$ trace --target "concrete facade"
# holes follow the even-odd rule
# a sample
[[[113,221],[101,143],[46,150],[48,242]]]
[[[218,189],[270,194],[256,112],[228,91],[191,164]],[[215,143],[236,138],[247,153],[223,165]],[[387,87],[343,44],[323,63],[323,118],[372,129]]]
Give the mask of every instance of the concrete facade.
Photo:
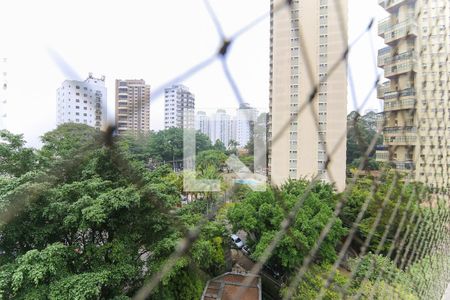
[[[67,80],[62,83],[61,87],[57,89],[57,125],[68,123],[74,123],[85,124],[95,128],[103,130],[106,129],[107,123],[107,91],[105,85],[105,77],[96,78],[94,78],[91,72],[85,81]]]
[[[384,149],[377,151],[377,160],[390,163],[395,169],[410,173],[413,180],[424,182],[436,190],[445,191],[450,187],[449,176],[450,136],[450,110],[448,81],[450,64],[449,59],[450,8],[448,1],[440,0],[433,1],[417,0],[389,0],[378,2],[390,15],[379,23],[378,32],[388,46],[378,51],[378,66],[384,69],[385,77],[390,80],[378,87],[378,98],[384,100]]]
[[[192,129],[195,128],[195,117],[194,113],[195,107],[195,96],[190,92],[188,87],[179,84],[165,89],[165,116],[164,125],[166,129],[173,127],[182,128],[188,128]]]
[[[117,79],[115,85],[115,90],[116,94],[115,103],[115,123],[118,133],[121,134],[127,132],[135,134],[148,133],[150,130],[150,99],[151,95],[150,90],[150,85],[146,85],[145,80],[125,80]]]
[[[345,188],[346,170],[346,127],[347,105],[347,73],[345,60],[330,74],[330,67],[341,59],[347,47],[347,36],[345,30],[347,26],[347,0],[340,1],[340,7],[336,7],[336,1],[327,0],[307,1],[293,0],[291,8],[285,7],[274,14],[274,8],[284,4],[284,0],[271,0],[270,105],[268,146],[269,150],[269,176],[273,184],[280,185],[290,178],[312,178],[318,175],[325,181],[334,182],[339,192]],[[319,89],[311,104],[308,103],[310,96],[318,84]],[[327,171],[326,167],[327,157],[326,152],[332,153]],[[300,107],[311,105],[315,107],[314,111],[309,107],[298,113]]]

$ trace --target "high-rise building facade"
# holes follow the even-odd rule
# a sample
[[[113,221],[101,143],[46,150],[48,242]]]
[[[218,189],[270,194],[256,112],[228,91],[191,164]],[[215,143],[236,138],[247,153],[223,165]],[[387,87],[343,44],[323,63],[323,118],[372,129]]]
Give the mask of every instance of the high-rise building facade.
[[[223,109],[219,109],[216,113],[212,115],[210,122],[210,138],[213,144],[218,140],[219,140],[223,143],[225,147],[229,147],[229,143],[233,136],[233,128],[232,119],[230,115]]]
[[[444,190],[449,189],[449,167],[450,145],[448,141],[450,137],[449,66],[450,37],[450,8],[448,0],[399,0],[395,1],[390,0],[378,2],[390,15],[379,23],[378,34],[388,46],[378,51],[378,66],[384,69],[384,76],[390,80],[379,86],[377,93],[379,98],[384,100],[384,125],[383,132],[385,149],[377,150],[377,160],[388,162],[399,171],[410,172],[412,179],[428,183],[433,188]]]
[[[195,122],[195,129],[200,132],[208,136],[210,136],[210,119],[205,112],[201,111],[198,111],[196,115]]]
[[[195,96],[191,93],[187,87],[179,84],[165,89],[165,130],[172,127],[183,128],[195,128],[195,117],[194,113],[195,105]]]
[[[347,108],[347,73],[345,61],[341,63],[331,72],[331,66],[342,60],[343,55],[347,48],[347,32],[342,32],[342,28],[347,28],[347,0],[339,1],[340,5],[331,0],[323,0],[305,1],[293,0],[291,6],[275,11],[276,7],[284,6],[285,0],[271,0],[270,91],[270,105],[268,145],[268,154],[269,176],[273,184],[280,185],[290,178],[312,178],[319,175],[323,180],[335,183],[337,189],[341,191],[345,188],[346,170],[346,144],[345,140]],[[317,93],[312,101],[308,103],[317,84]],[[299,113],[299,107],[314,106],[314,111],[308,107]],[[332,154],[327,168],[327,152]]]
[[[8,74],[7,62],[7,58],[4,58],[0,57],[0,130],[6,129],[7,128],[7,124],[6,122],[8,114],[7,113],[7,103],[8,99],[7,98],[8,82],[7,78]]]
[[[115,105],[115,122],[118,134],[129,132],[135,134],[148,133],[150,130],[150,85],[146,85],[145,80],[125,80],[117,79],[115,85],[116,94]]]
[[[247,103],[239,108],[236,112],[236,116],[234,120],[234,128],[233,133],[234,131],[235,136],[233,137],[238,144],[239,147],[241,148],[245,147],[252,137],[252,127],[258,116],[258,111],[254,108],[250,107]]]
[[[93,77],[92,72],[85,81],[67,80],[62,83],[61,87],[57,89],[57,125],[68,123],[76,123],[85,124],[98,129],[105,129],[107,125],[107,91],[105,85],[105,77],[103,76],[99,79]]]

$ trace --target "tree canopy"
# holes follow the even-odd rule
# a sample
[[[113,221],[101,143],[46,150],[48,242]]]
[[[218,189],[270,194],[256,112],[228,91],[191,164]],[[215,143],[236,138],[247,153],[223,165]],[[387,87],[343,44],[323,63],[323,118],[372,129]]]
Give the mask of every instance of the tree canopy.
[[[0,145],[6,158],[0,161],[0,168],[11,175],[0,179],[0,214],[7,216],[0,225],[0,248],[3,253],[0,257],[0,294],[2,298],[33,299],[129,299],[153,273],[158,272],[186,231],[202,219],[203,212],[187,207],[182,210],[173,210],[180,200],[180,192],[170,169],[163,167],[151,172],[146,169],[143,163],[126,152],[123,144],[108,145],[103,143],[98,132],[86,126],[68,124],[44,135],[42,150],[35,152],[26,148],[21,137],[3,133],[9,142]],[[151,298],[159,299],[199,299],[206,278],[204,274],[216,275],[224,266],[225,229],[222,223],[211,221],[203,227],[200,237],[194,244],[187,256],[180,259],[176,266],[162,282]],[[10,169],[11,165],[25,157],[32,157],[31,161],[45,161],[45,164]],[[70,163],[75,154],[81,157],[74,163]],[[19,153],[15,157],[8,153]]]
[[[282,221],[294,206],[305,193],[309,182],[305,180],[289,180],[286,184],[282,185],[279,190],[270,188],[264,192],[249,192],[241,202],[237,203],[228,210],[228,217],[235,230],[244,230],[249,234],[250,242],[255,250],[252,257],[258,258],[272,240]],[[282,239],[272,254],[270,259],[271,263],[279,266],[288,272],[292,271],[302,263],[304,258],[312,248],[319,236],[321,231],[332,216],[336,199],[336,195],[331,185],[320,183],[305,197],[302,207],[294,218],[293,223],[288,233]],[[318,256],[321,261],[332,262],[336,257],[335,247],[346,232],[340,220],[336,220],[320,249]]]

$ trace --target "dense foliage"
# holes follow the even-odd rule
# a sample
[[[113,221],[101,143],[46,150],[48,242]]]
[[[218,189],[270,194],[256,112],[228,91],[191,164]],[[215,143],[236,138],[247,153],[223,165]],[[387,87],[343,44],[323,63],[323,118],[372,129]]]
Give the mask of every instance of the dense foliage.
[[[314,246],[327,223],[334,221],[300,283],[294,286],[292,299],[315,299],[321,292],[325,299],[340,299],[344,291],[350,297],[365,299],[438,299],[445,287],[446,266],[450,263],[448,255],[439,249],[448,238],[448,203],[422,200],[431,198],[425,185],[406,181],[400,174],[385,172],[379,176],[359,176],[348,194],[338,194],[331,185],[319,182],[307,193],[310,182],[306,180],[289,180],[280,187],[269,187],[265,192],[255,192],[246,186],[235,186],[230,202],[218,210],[216,219],[204,219],[215,203],[218,194],[205,193],[194,202],[180,206],[184,175],[172,171],[171,161],[182,158],[182,130],[174,128],[147,135],[112,137],[84,125],[66,124],[44,135],[42,150],[27,148],[22,136],[0,131],[0,299],[129,299],[154,275],[159,271],[189,230],[202,223],[199,237],[157,286],[149,299],[199,299],[207,280],[228,270],[230,254],[229,233],[241,230],[247,234],[246,243],[251,248],[251,259],[259,259],[291,210],[301,201],[301,207],[291,220],[292,224],[269,257],[268,266],[283,272],[281,295],[286,294],[305,258]],[[247,166],[252,167],[251,142],[246,153],[238,153],[234,141],[225,147],[220,141],[212,144],[205,135],[197,134],[197,177],[207,179],[234,178],[226,172],[226,161],[230,154],[237,154]],[[329,286],[325,282],[352,227],[356,229],[349,251],[335,272]],[[357,162],[363,144],[356,140],[349,150],[354,154],[353,163]],[[375,130],[372,125],[357,124],[366,132],[364,140],[368,141]],[[342,210],[335,217],[335,208],[339,201],[343,202]],[[348,260],[350,251],[358,257]]]
[[[360,163],[371,143],[377,133],[377,114],[372,112],[362,117],[358,112],[354,111],[347,116],[347,165],[355,167],[359,167]],[[375,160],[374,156],[376,147],[370,152],[368,160],[364,162],[363,169],[366,170],[375,170],[379,168],[379,164]],[[382,145],[382,137],[378,136],[375,146]]]
[[[279,189],[269,189],[264,192],[248,192],[243,201],[230,208],[228,212],[228,217],[233,226],[234,230],[245,230],[249,235],[249,241],[255,249],[253,255],[255,259],[260,256],[272,240],[282,221],[297,202],[299,198],[303,195],[309,182],[305,180],[290,180]],[[284,236],[270,257],[271,264],[280,266],[285,272],[290,272],[297,268],[314,245],[319,236],[321,231],[332,216],[336,199],[336,195],[331,186],[326,184],[318,184],[305,199],[302,207],[294,218],[288,234]],[[336,220],[330,231],[319,250],[318,259],[324,262],[333,262],[336,257],[335,247],[346,232],[340,220]]]
[[[101,134],[84,125],[66,124],[47,134],[42,139],[44,144],[40,152],[25,148],[22,138],[5,132],[2,137],[0,167],[3,175],[0,181],[0,212],[3,216],[0,231],[1,266],[0,271],[0,298],[37,299],[123,299],[133,296],[149,277],[160,269],[187,230],[201,220],[204,212],[188,205],[182,210],[173,210],[179,202],[180,192],[173,174],[166,166],[151,172],[138,160],[133,158],[133,153],[124,150],[130,148],[126,141],[111,145],[104,143]],[[203,227],[200,237],[194,244],[187,256],[181,258],[153,295],[154,299],[198,299],[208,276],[217,275],[225,265],[224,250],[226,231],[221,223],[211,221]],[[19,161],[28,162],[20,166]]]

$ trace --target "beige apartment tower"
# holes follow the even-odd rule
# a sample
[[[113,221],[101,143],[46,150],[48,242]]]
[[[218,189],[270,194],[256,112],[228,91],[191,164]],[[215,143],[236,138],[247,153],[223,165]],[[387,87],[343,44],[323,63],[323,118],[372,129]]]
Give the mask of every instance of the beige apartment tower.
[[[283,9],[275,11],[287,1],[283,0],[271,0],[271,31],[270,80],[269,151],[269,176],[273,184],[280,185],[290,178],[313,178],[319,175],[322,180],[334,183],[339,191],[344,190],[346,175],[346,132],[347,98],[347,70],[345,60],[331,73],[331,68],[336,62],[341,61],[347,47],[347,0],[293,0],[290,8],[285,5]],[[320,87],[310,105],[307,103],[316,85]],[[327,168],[327,153],[332,154]],[[306,109],[298,110],[307,104]]]
[[[115,121],[118,134],[122,134],[128,132],[135,134],[148,133],[150,130],[150,85],[146,85],[144,80],[122,80],[118,79],[116,82],[116,101],[115,105],[116,123]]]
[[[390,15],[379,23],[378,33],[387,46],[378,52],[378,66],[384,69],[384,76],[389,80],[378,87],[377,97],[384,100],[384,149],[377,150],[377,160],[390,163],[396,170],[408,172],[410,179],[426,183],[437,191],[446,192],[449,187],[449,171],[450,139],[449,66],[449,31],[450,4],[448,0],[389,0],[378,2]]]

